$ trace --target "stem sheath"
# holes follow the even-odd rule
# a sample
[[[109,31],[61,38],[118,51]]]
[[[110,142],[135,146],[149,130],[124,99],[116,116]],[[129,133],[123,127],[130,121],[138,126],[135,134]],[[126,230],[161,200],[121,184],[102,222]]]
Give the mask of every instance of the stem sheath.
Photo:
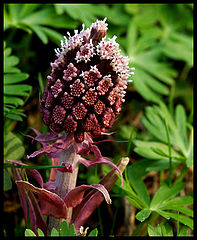
[[[63,172],[57,171],[56,180],[55,179],[56,186],[55,193],[61,197],[63,199],[64,199],[67,193],[71,190],[75,188],[76,184],[78,171],[79,165],[78,158],[79,160],[79,155],[75,153],[75,152],[72,145],[70,148],[65,151],[63,149],[61,156],[59,165],[60,165],[64,162],[65,163],[69,163],[71,164],[73,168],[73,172],[71,173],[67,172]],[[52,228],[56,228],[59,232],[59,230],[61,223],[64,219],[58,219],[53,217],[49,217],[49,222],[48,229],[50,233],[52,229]],[[72,208],[68,208],[67,211],[67,217],[66,222],[70,223],[72,215]]]

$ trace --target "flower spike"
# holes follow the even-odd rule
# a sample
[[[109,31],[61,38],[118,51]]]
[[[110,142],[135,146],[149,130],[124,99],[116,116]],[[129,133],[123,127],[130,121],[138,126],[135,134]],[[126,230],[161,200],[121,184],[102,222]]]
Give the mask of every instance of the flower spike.
[[[122,55],[120,50],[119,45],[116,41],[117,36],[107,39],[106,35],[108,27],[105,17],[104,20],[98,20],[91,25],[90,28],[85,29],[84,24],[81,31],[75,30],[72,37],[69,32],[67,37],[65,37],[65,41],[61,41],[61,48],[55,50],[57,59],[51,65],[52,71],[48,77],[48,84],[45,89],[41,102],[40,102],[43,120],[53,131],[59,133],[63,131],[67,133],[74,132],[75,140],[79,141],[79,136],[78,132],[88,133],[94,136],[98,136],[106,129],[110,128],[120,113],[121,106],[124,101],[127,85],[127,80],[133,73],[134,68],[129,68],[129,61],[128,57]],[[89,113],[99,117],[95,123],[94,128],[89,128],[83,123],[88,122]],[[64,121],[71,115],[76,123],[72,129],[70,126],[70,121]],[[109,108],[113,113],[109,114]],[[66,127],[67,122],[69,126]]]

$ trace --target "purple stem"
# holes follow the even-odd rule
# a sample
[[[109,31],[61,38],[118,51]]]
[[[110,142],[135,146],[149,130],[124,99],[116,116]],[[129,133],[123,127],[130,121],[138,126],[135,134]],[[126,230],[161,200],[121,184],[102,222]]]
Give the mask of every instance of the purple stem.
[[[60,159],[60,165],[63,163],[67,163],[71,164],[73,168],[73,172],[72,173],[68,172],[63,172],[57,171],[56,180],[55,182],[56,186],[55,193],[61,197],[63,199],[64,199],[67,193],[71,190],[75,188],[77,179],[78,170],[79,164],[78,160],[80,156],[81,155],[76,154],[72,145],[70,148],[65,151],[63,149],[62,151]],[[48,229],[50,233],[53,227],[57,229],[59,232],[59,228],[61,224],[61,222],[65,219],[58,219],[53,217],[49,217],[49,224]],[[72,208],[68,208],[67,211],[67,217],[66,222],[70,223],[72,215]]]

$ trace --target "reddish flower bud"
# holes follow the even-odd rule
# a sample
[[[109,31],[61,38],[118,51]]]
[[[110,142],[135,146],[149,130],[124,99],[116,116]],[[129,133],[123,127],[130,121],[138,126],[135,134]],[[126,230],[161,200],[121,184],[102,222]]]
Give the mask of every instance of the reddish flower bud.
[[[63,71],[64,73],[63,79],[67,81],[71,81],[73,78],[77,77],[78,69],[72,64],[74,63],[70,63],[67,68],[67,69]]]
[[[111,75],[107,75],[109,76],[104,76],[102,80],[99,82],[97,88],[99,96],[100,95],[106,95],[104,94],[108,91],[109,87],[112,87],[113,85],[113,84],[111,80]]]
[[[85,92],[85,88],[84,90],[85,85],[79,80],[81,79],[77,79],[71,86],[70,84],[71,94],[73,96],[80,97],[81,94]]]
[[[74,102],[74,97],[70,96],[67,92],[65,92],[63,98],[62,96],[60,100],[62,105],[62,106],[67,109],[71,108]]]
[[[75,132],[74,137],[75,137],[75,141],[78,143],[80,143],[84,141],[84,132]]]
[[[95,129],[95,127],[98,123],[97,119],[95,115],[96,114],[89,114],[84,122],[83,126],[84,130],[88,132]]]
[[[91,88],[90,87],[89,91],[86,92],[85,96],[82,97],[82,98],[86,105],[94,105],[94,104],[97,100],[97,92],[96,92]]]
[[[54,123],[58,124],[62,124],[64,120],[66,111],[65,111],[63,107],[56,105],[53,111],[52,117],[54,122]]]
[[[78,122],[74,121],[73,117],[70,115],[68,115],[68,116],[64,122],[64,123],[63,127],[66,132],[72,132],[76,131],[77,123]]]
[[[91,70],[81,74],[81,77],[82,75],[84,79],[84,83],[89,87],[94,86],[95,83],[98,79],[102,77],[102,76],[95,65],[93,68],[91,65]]]
[[[72,111],[72,113],[76,120],[80,120],[84,118],[87,112],[87,110],[83,104],[78,102],[73,108]]]
[[[103,110],[104,112],[105,106],[105,105],[102,101],[98,100],[94,106],[94,109],[95,113],[99,115],[102,114]]]
[[[63,89],[63,85],[64,86],[59,79],[58,79],[52,87],[51,85],[52,92],[54,96],[54,98],[57,98],[60,93],[62,93]]]

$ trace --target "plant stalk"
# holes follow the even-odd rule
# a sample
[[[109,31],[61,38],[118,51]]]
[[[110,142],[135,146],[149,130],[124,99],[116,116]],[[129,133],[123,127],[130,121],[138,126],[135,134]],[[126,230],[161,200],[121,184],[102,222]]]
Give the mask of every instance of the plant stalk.
[[[80,155],[76,154],[72,145],[70,148],[65,151],[63,149],[60,159],[60,161],[59,165],[60,165],[64,162],[65,163],[69,163],[71,164],[73,168],[73,172],[71,173],[67,172],[63,172],[57,171],[56,179],[55,182],[56,186],[55,193],[61,197],[63,199],[64,199],[67,193],[71,190],[75,188],[76,184],[78,171],[79,165],[78,158],[79,160]],[[64,219],[58,219],[50,216],[49,219],[48,231],[51,232],[52,228],[56,228],[59,232],[59,230],[61,223]],[[72,208],[68,208],[67,211],[67,218],[66,220],[69,224],[71,220],[72,214]]]

